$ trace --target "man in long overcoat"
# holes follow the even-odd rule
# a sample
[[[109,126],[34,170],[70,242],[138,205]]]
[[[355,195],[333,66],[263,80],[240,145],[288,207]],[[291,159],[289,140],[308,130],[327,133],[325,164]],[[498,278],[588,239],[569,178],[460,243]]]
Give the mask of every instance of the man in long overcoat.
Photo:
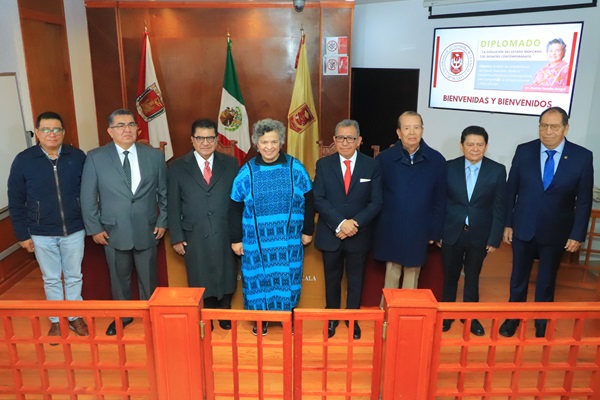
[[[228,213],[232,183],[238,172],[238,164],[235,158],[216,152],[217,140],[217,127],[214,121],[203,119],[193,122],[191,140],[194,150],[170,163],[168,174],[168,195],[169,207],[168,222],[173,249],[184,257],[189,287],[205,287],[204,300],[205,307],[227,309],[231,307],[231,299],[236,287],[236,259],[230,245],[228,222]],[[231,329],[231,321],[220,319],[219,324],[222,329]]]
[[[428,245],[440,241],[442,235],[446,204],[446,163],[444,157],[437,151],[428,146],[422,139],[424,129],[422,118],[417,112],[407,111],[399,116],[397,134],[400,140],[393,146],[378,155],[382,171],[383,205],[375,231],[374,252],[375,258],[386,262],[385,288],[398,288],[401,274],[404,268],[403,288],[416,289],[421,266],[426,262]]]

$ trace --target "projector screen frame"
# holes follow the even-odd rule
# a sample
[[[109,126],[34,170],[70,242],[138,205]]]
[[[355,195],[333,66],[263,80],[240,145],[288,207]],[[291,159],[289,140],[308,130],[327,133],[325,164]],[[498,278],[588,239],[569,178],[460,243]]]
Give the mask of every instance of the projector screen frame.
[[[433,42],[431,72],[429,86],[428,107],[432,109],[481,112],[493,114],[501,114],[535,116],[548,107],[561,105],[570,116],[573,100],[581,45],[585,21],[568,21],[570,22],[508,24],[454,27],[436,27],[433,31]],[[480,63],[482,71],[490,62],[501,61],[510,65],[513,56],[502,58],[485,55],[483,43],[485,36],[494,35],[496,30],[523,27],[525,31],[548,26],[560,26],[571,29],[567,32],[573,32],[573,39],[577,44],[571,48],[572,41],[567,40],[567,51],[564,55],[565,61],[569,61],[569,72],[567,85],[542,84],[537,87],[532,81],[512,83],[496,87],[484,87],[478,79]],[[444,60],[448,59],[448,49],[453,57],[455,52],[462,52],[462,48],[453,49],[458,46],[466,48],[464,52],[464,71],[457,75],[453,75],[444,68]],[[537,48],[537,59],[518,60],[531,69],[541,65],[539,47],[546,49],[547,42],[543,41]],[[535,100],[555,103],[546,106],[542,104],[530,105]],[[465,87],[454,87],[455,83],[465,81],[469,84]],[[469,35],[481,34],[476,39],[462,40]],[[507,98],[522,104],[500,103]],[[488,97],[487,102],[475,101],[478,96],[484,98]],[[569,93],[568,103],[560,96]],[[547,40],[551,35],[553,40],[556,35],[545,34]],[[445,62],[449,65],[454,59]],[[545,98],[535,95],[544,94]],[[572,28],[568,25],[580,25]],[[444,37],[443,31],[449,31]],[[486,30],[485,34],[477,31]],[[523,107],[523,111],[519,111],[519,107]],[[477,41],[476,46],[471,41]],[[476,48],[474,52],[470,47]]]
[[[486,16],[501,15],[554,11],[560,11],[570,9],[574,9],[596,7],[598,6],[597,1],[599,0],[582,0],[582,3],[578,4],[568,4],[544,6],[534,6],[522,8],[511,8],[485,11],[463,12],[446,13],[434,14],[434,8],[442,9],[447,6],[442,5],[436,6],[429,6],[428,9],[429,14],[428,19],[438,19],[461,18]],[[453,6],[457,4],[452,4],[448,6]]]

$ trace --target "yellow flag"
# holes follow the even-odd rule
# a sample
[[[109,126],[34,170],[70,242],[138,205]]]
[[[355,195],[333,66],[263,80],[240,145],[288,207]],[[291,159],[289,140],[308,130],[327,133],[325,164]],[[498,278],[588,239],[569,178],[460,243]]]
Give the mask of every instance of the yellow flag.
[[[318,149],[317,140],[319,139],[318,120],[312,90],[306,52],[305,35],[302,33],[298,55],[296,76],[288,116],[288,129],[287,152],[301,161],[312,178],[314,178],[315,166],[318,156]]]

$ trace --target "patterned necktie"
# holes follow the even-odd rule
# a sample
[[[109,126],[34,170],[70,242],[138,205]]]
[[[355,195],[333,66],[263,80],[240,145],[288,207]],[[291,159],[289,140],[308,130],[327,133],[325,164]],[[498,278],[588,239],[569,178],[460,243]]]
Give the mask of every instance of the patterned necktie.
[[[554,173],[555,165],[553,157],[557,151],[555,150],[545,150],[548,156],[544,166],[543,177],[543,185],[545,191],[552,182]]]
[[[344,175],[344,184],[345,192],[347,195],[349,190],[351,179],[351,169],[350,165],[351,161],[349,160],[345,160],[344,162],[346,166],[346,169]]]
[[[123,151],[124,156],[123,167],[124,172],[126,179],[128,187],[131,189],[132,185],[131,168],[130,162],[128,157],[129,151]]]
[[[205,161],[204,171],[203,172],[204,180],[205,180],[207,184],[209,184],[212,176],[212,174],[210,166],[209,161]]]

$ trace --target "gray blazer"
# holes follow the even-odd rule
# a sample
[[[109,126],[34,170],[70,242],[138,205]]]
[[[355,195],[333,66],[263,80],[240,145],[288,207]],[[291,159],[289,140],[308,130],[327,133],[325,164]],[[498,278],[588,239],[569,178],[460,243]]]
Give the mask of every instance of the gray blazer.
[[[136,143],[141,180],[135,194],[128,188],[120,159],[115,144],[111,142],[103,146],[90,151],[84,165],[81,188],[81,207],[86,231],[89,236],[105,231],[109,234],[108,245],[119,250],[143,250],[159,244],[153,235],[154,227],[167,228],[167,172],[164,157],[161,151],[145,145]]]

